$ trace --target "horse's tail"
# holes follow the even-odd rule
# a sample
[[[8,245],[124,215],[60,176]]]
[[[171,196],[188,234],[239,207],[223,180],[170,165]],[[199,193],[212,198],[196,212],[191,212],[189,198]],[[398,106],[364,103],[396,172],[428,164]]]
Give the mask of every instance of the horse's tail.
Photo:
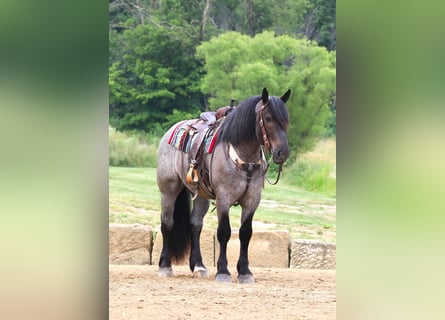
[[[190,221],[191,209],[191,198],[190,193],[185,187],[179,194],[175,202],[173,217],[174,223],[171,233],[170,233],[168,246],[170,255],[173,262],[178,264],[184,261],[190,252],[191,242],[191,225]]]

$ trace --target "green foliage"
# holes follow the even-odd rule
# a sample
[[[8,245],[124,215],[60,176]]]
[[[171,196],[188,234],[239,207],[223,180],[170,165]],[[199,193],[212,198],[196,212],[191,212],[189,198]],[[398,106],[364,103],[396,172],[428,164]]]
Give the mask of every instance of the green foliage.
[[[310,40],[314,40],[321,46],[325,47],[329,50],[335,50],[336,46],[336,0],[308,0],[305,6],[304,23],[301,25],[297,34],[301,34]]]
[[[259,95],[262,87],[267,87],[272,94],[281,95],[288,87],[293,90],[287,105],[290,113],[289,142],[292,150],[298,154],[313,147],[317,138],[325,134],[327,123],[331,114],[330,106],[335,96],[335,82],[336,78],[335,61],[335,52],[330,52],[310,41],[295,39],[285,35],[276,37],[272,32],[264,32],[252,38],[235,32],[229,32],[202,44],[197,49],[197,57],[203,60],[206,74],[203,78],[201,87],[203,92],[209,95],[210,109],[214,109],[227,103],[228,96],[241,99],[251,95]]]
[[[327,130],[326,135],[327,137],[331,137],[336,136],[336,100],[334,100],[330,106],[331,112],[331,114],[328,119],[327,125]]]
[[[226,31],[236,31],[243,34],[255,36],[265,31],[271,31],[278,35],[286,34],[292,36],[316,41],[321,45],[330,50],[335,50],[336,46],[336,4],[335,0],[285,0],[281,1],[265,0],[230,1],[224,0],[214,0],[212,3],[211,18],[215,25],[219,28]],[[249,9],[249,2],[253,4]]]
[[[159,140],[151,138],[149,142],[148,140],[140,134],[127,134],[117,131],[113,128],[109,127],[109,166],[130,167],[156,167],[157,163],[156,153]]]
[[[291,125],[289,129],[290,142],[293,152],[302,152],[312,147],[317,137],[335,134],[335,51],[328,53],[321,45],[331,50],[335,48],[335,0],[284,0],[279,2],[270,0],[248,0],[244,1],[226,0],[198,1],[192,6],[188,0],[139,0],[136,4],[128,1],[109,0],[109,60],[110,124],[119,130],[141,130],[147,132],[161,132],[181,117],[194,116],[205,110],[227,105],[230,98],[240,99],[258,94],[265,85],[271,93],[278,95],[291,88],[293,93],[288,104],[291,115]]]
[[[317,141],[317,144],[313,150],[297,156],[295,161],[284,168],[283,177],[286,182],[293,185],[298,186],[310,192],[319,192],[335,196],[336,192],[336,144],[335,139],[330,138]]]
[[[289,183],[292,183],[303,188],[308,191],[313,192],[331,193],[335,194],[336,184],[336,180],[331,175],[332,167],[327,163],[313,162],[305,160],[294,162],[287,171],[285,180]]]
[[[153,24],[157,26],[165,26],[176,29],[178,33],[187,32],[195,38],[198,44],[203,40],[208,40],[212,37],[228,31],[235,31],[252,36],[267,31],[272,31],[278,35],[285,34],[316,41],[330,50],[335,50],[336,44],[335,32],[336,28],[336,0],[248,0],[244,1],[228,0],[208,0],[196,1],[192,6],[188,0],[138,0],[136,5],[130,1],[110,0],[109,9],[109,20],[110,28],[119,32],[140,25]],[[208,15],[205,30],[203,26],[204,14]],[[208,10],[205,14],[206,4],[209,4]]]
[[[109,86],[110,94],[110,118],[119,130],[126,130],[133,129],[149,131],[155,128],[156,123],[163,123],[166,114],[170,114],[175,109],[192,112],[202,109],[202,95],[199,90],[199,84],[200,74],[197,62],[194,57],[194,46],[191,38],[170,28],[153,26],[154,25],[141,25],[119,34],[113,32],[109,37],[116,37],[111,41],[116,44],[121,43],[120,53],[114,57],[115,61],[111,61]]]
[[[174,109],[172,113],[166,116],[166,120],[165,125],[166,127],[170,127],[176,123],[181,121],[185,119],[194,119],[199,118],[199,113],[189,113],[181,111]]]

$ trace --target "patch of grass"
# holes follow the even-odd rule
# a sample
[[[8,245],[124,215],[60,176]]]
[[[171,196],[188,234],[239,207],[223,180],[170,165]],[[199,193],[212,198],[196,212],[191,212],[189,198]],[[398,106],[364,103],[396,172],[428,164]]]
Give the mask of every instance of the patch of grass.
[[[157,161],[156,156],[159,139],[152,137],[148,137],[141,133],[126,133],[117,131],[113,128],[109,127],[109,166],[134,167],[156,167]]]
[[[284,181],[280,181],[278,185],[274,186],[266,185],[262,195],[262,200],[254,218],[254,230],[288,230],[292,238],[313,239],[335,242],[336,236],[336,202],[335,198],[322,194],[305,191]],[[109,176],[110,222],[123,223],[141,223],[158,230],[160,223],[160,195],[156,182],[156,168],[127,168],[109,167]],[[212,203],[204,221],[204,227],[209,229],[216,230],[217,224],[216,210],[212,211],[214,206]],[[230,211],[230,219],[232,230],[240,228],[241,207],[232,207]]]
[[[109,221],[117,223],[142,223],[150,226],[154,226],[158,223],[160,214],[160,196],[156,182],[156,168],[129,168],[109,167],[109,212],[110,214]]]
[[[330,176],[331,168],[330,164],[315,162],[310,162],[302,160],[294,164],[288,171],[288,175],[292,177],[293,181],[296,185],[301,186],[309,191],[332,193],[335,193],[336,185],[336,180]]]
[[[308,191],[313,192],[325,193],[335,196],[336,192],[336,144],[335,139],[332,138],[328,139],[320,140],[314,149],[297,157],[296,161],[284,170],[284,181],[293,185],[299,186]]]
[[[281,185],[284,183],[301,188],[310,192],[324,193],[335,197],[336,191],[336,142],[335,138],[328,138],[318,141],[313,150],[300,155],[292,162],[286,163],[282,174]],[[110,166],[124,167],[148,167],[155,168],[157,164],[157,148],[159,144],[160,138],[153,134],[148,134],[141,132],[119,132],[109,126],[109,162]],[[272,163],[267,174],[271,180],[275,180],[277,173],[277,166]]]
[[[302,160],[314,162],[318,162],[327,163],[335,166],[336,162],[336,140],[333,138],[323,139],[318,141],[314,149],[301,155],[300,158]]]

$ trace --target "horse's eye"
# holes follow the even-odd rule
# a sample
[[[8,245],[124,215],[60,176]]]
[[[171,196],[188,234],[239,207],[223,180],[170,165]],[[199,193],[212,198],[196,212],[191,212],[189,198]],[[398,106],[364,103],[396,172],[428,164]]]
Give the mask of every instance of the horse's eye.
[[[270,116],[265,116],[265,122],[272,122],[273,120],[274,119]]]

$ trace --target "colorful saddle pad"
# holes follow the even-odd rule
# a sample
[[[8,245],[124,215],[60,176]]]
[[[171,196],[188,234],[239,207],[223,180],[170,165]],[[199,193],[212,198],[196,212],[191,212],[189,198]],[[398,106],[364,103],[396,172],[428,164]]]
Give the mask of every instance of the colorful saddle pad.
[[[210,126],[206,125],[204,121],[198,120],[189,120],[181,122],[176,126],[171,135],[168,141],[169,144],[182,151],[186,153],[191,152],[198,150],[202,143],[204,146],[204,153],[210,153],[213,151],[216,141],[219,129],[219,125],[215,126]]]

